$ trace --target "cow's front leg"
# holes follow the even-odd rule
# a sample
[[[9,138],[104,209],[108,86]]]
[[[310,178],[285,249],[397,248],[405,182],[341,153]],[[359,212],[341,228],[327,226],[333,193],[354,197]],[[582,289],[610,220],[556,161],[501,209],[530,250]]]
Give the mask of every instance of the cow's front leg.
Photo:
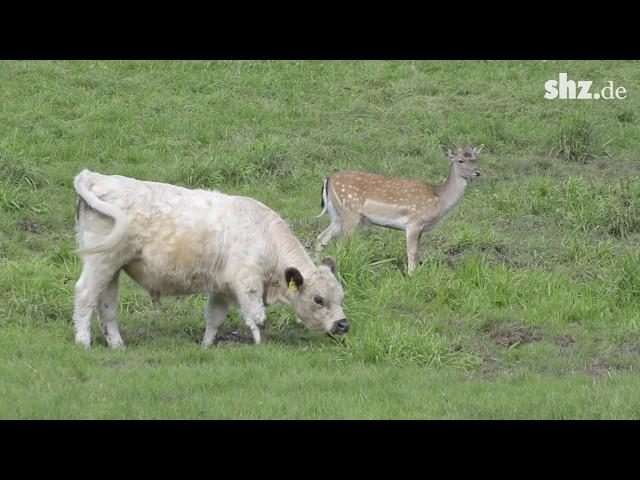
[[[214,297],[214,295],[210,295],[208,298],[205,310],[205,331],[202,345],[205,347],[212,345],[215,340],[219,327],[221,326],[227,317],[228,311],[228,303],[222,299]]]
[[[266,313],[263,298],[263,286],[261,281],[256,279],[252,281],[246,279],[239,286],[236,291],[240,311],[247,325],[251,331],[255,344],[262,344],[262,339],[261,330],[264,326],[266,319]]]
[[[261,298],[258,300],[242,301],[241,304],[240,310],[246,324],[251,331],[255,344],[262,344],[262,334],[266,318],[265,308]]]

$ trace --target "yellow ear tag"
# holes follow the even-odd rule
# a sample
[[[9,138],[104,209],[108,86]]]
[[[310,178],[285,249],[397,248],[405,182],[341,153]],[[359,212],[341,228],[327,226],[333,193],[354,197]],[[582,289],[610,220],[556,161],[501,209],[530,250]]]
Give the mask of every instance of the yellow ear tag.
[[[297,285],[293,279],[291,279],[288,285],[288,288],[293,291],[298,291],[298,289]]]

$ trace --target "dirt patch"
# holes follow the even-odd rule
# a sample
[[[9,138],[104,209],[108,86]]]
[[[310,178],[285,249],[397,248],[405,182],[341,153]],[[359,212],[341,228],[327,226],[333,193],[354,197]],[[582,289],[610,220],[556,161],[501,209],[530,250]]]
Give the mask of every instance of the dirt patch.
[[[36,234],[38,234],[42,232],[42,228],[40,224],[39,224],[35,221],[31,219],[23,219],[19,224],[22,229],[29,232]]]
[[[470,349],[472,353],[477,355],[482,358],[485,363],[490,362],[494,362],[498,360],[492,355],[492,353],[486,346],[482,344],[477,343],[470,345]]]
[[[571,368],[571,373],[585,373],[594,376],[610,375],[612,372],[625,371],[633,371],[640,368],[639,362],[640,356],[640,340],[636,340],[624,344],[615,348],[610,348],[597,353],[585,363],[578,367]]]
[[[498,244],[498,245],[480,245],[480,251],[489,255],[498,263],[506,265],[513,265],[516,261],[510,254],[509,250],[506,246]]]
[[[156,338],[158,334],[154,331],[152,332],[147,329],[143,328],[138,328],[135,333],[135,336],[140,339],[146,341],[152,340]]]
[[[247,334],[243,334],[236,330],[226,333],[218,332],[216,339],[216,343],[231,343],[250,344],[254,343],[253,337]]]
[[[480,343],[475,343],[470,346],[470,351],[481,358],[483,362],[481,373],[482,377],[485,381],[494,381],[504,370],[504,363],[496,356],[491,351],[487,346]]]
[[[615,355],[635,357],[640,357],[640,340],[635,340],[635,341],[621,345],[621,346],[614,349],[613,352]]]
[[[508,348],[513,348],[528,343],[541,340],[542,336],[538,333],[536,329],[530,326],[509,323],[503,324],[489,323],[482,328],[482,331],[488,335],[497,345]]]
[[[444,251],[448,258],[449,263],[452,263],[462,258],[467,252],[478,251],[487,254],[499,263],[510,264],[512,261],[509,254],[509,250],[507,246],[500,244],[488,244],[484,243],[476,246],[454,245],[445,248]]]
[[[196,341],[200,338],[201,334],[200,330],[199,329],[197,330],[190,326],[186,326],[188,327],[183,328],[182,333],[181,331],[182,336],[194,341]]]
[[[562,347],[566,347],[571,344],[575,343],[576,339],[575,336],[567,334],[560,334],[555,336],[554,340],[557,345]]]
[[[583,367],[583,371],[593,376],[598,376],[607,375],[614,371],[618,370],[617,367],[609,364],[605,361],[601,359],[593,359]]]
[[[501,334],[496,334],[490,337],[498,344],[505,347],[512,348],[516,347],[516,346],[540,340],[541,338],[532,327],[521,326],[517,326],[511,328],[507,333]]]
[[[484,252],[495,253],[501,255],[506,255],[508,251],[506,246],[498,244],[499,245],[488,244],[490,245],[484,244],[483,244],[479,246],[480,251]]]
[[[463,254],[465,250],[464,247],[458,246],[453,246],[448,248],[445,252],[449,257],[457,257]]]
[[[129,364],[129,362],[116,360],[104,359],[106,360],[99,360],[98,363],[100,365],[110,367],[120,367],[125,366]]]
[[[451,245],[449,239],[443,238],[434,243],[445,253],[447,257],[446,261],[449,266],[453,266],[464,258],[466,254],[480,253],[484,254],[488,263],[502,265],[508,268],[529,270],[535,268],[540,268],[548,272],[553,270],[555,266],[539,256],[535,258],[525,258],[514,248],[506,244],[496,243],[481,243],[473,245]]]

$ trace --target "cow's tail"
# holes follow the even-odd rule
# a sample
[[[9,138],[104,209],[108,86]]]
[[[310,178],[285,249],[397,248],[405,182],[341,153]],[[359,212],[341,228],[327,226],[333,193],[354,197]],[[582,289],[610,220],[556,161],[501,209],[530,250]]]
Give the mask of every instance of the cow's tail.
[[[328,206],[329,200],[328,193],[327,188],[328,190],[328,177],[326,177],[323,182],[321,193],[321,213],[314,218],[317,218],[321,216],[328,211]]]
[[[79,197],[86,202],[89,207],[101,213],[114,219],[114,228],[102,241],[95,245],[76,249],[75,253],[79,255],[87,255],[101,253],[111,250],[120,243],[127,233],[129,226],[128,218],[125,212],[116,206],[106,202],[97,197],[88,187],[88,176],[91,172],[85,169],[76,176],[74,180],[74,187]]]

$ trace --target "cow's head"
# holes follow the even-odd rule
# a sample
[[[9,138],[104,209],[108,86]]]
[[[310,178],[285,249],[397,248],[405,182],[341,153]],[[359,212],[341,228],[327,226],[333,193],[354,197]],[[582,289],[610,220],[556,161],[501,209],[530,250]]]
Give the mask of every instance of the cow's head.
[[[343,290],[335,275],[336,271],[335,262],[328,256],[309,278],[304,278],[298,269],[294,267],[290,267],[285,270],[285,279],[289,293],[288,297],[295,311],[299,321],[312,330],[318,330],[334,334],[348,332],[349,325],[342,308],[344,294]]]

